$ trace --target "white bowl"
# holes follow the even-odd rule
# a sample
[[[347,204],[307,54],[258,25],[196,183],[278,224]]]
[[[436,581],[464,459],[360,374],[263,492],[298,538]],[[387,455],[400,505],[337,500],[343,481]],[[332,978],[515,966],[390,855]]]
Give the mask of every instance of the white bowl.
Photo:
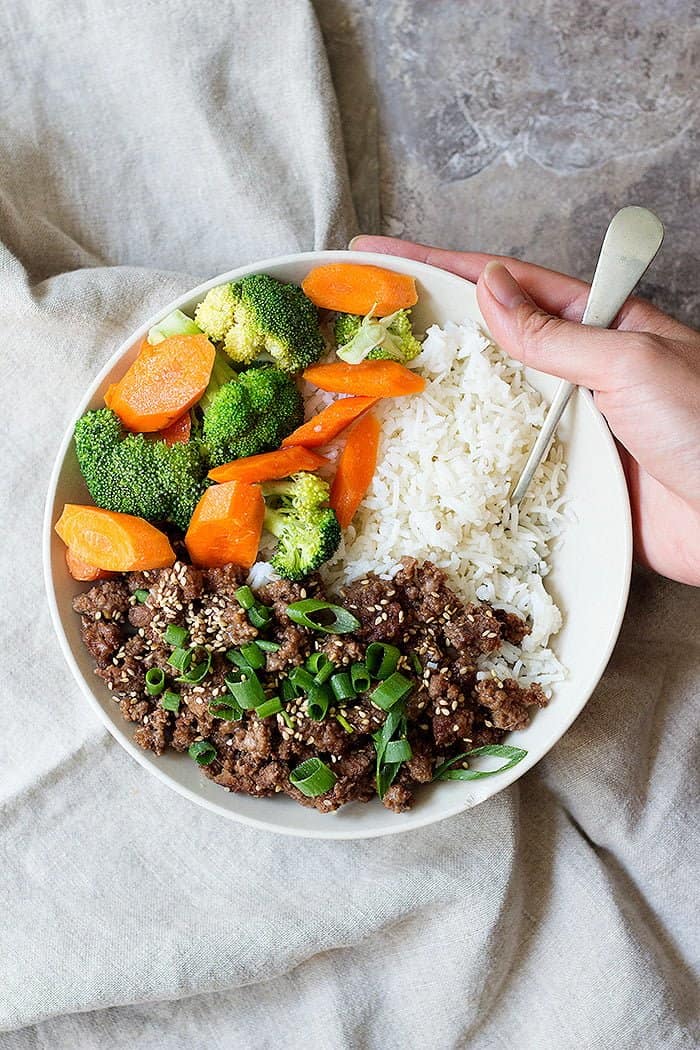
[[[159,758],[134,744],[131,725],[125,722],[104,684],[93,673],[93,660],[81,643],[79,618],[72,610],[71,601],[86,585],[75,582],[66,571],[65,548],[52,528],[66,502],[87,503],[88,496],[78,470],[72,442],[72,424],[63,437],[49,485],[44,524],[44,565],[49,604],[62,651],[88,702],[122,746],[147,769],[179,793],[214,813],[261,828],[299,836],[326,838],[362,838],[402,832],[438,821],[481,803],[516,780],[548,752],[579,714],[601,677],[617,638],[628,596],[632,554],[630,511],[624,477],[611,434],[588,393],[580,391],[566,412],[558,433],[565,444],[568,467],[567,498],[576,517],[554,557],[548,584],[564,615],[564,625],[553,646],[569,673],[566,681],[556,686],[550,706],[537,712],[528,728],[510,735],[509,740],[529,751],[521,763],[503,775],[467,783],[444,782],[421,789],[414,809],[404,814],[391,813],[378,802],[352,804],[328,815],[302,807],[283,795],[262,799],[227,792],[201,775],[196,764],[185,755],[169,752]],[[107,385],[119,378],[134,357],[149,327],[176,307],[190,312],[209,288],[252,272],[264,272],[286,281],[300,282],[312,266],[325,262],[347,261],[347,252],[313,252],[276,258],[225,273],[181,296],[148,320],[124,342],[92,384],[75,416],[102,404]],[[473,285],[451,274],[416,262],[366,253],[352,253],[355,261],[375,264],[414,275],[421,293],[415,314],[418,327],[472,318],[483,324]],[[529,374],[530,381],[549,399],[558,381],[538,373]]]

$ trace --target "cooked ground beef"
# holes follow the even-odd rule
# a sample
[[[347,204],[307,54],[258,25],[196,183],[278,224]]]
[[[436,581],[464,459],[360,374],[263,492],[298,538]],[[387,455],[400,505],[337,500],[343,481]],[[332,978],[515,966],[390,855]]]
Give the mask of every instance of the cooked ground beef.
[[[262,718],[248,710],[235,722],[217,715],[216,703],[229,694],[225,678],[234,668],[226,654],[261,636],[236,598],[236,592],[246,581],[246,572],[234,566],[204,571],[179,561],[172,568],[125,574],[122,578],[98,582],[74,600],[74,609],[81,615],[83,641],[96,660],[96,673],[106,683],[126,720],[138,723],[133,739],[160,756],[169,747],[183,752],[200,740],[210,741],[217,756],[201,771],[228,790],[263,796],[283,792],[301,803],[328,812],[349,801],[367,801],[376,795],[376,750],[372,735],[382,728],[387,715],[364,696],[331,706],[322,722],[309,719],[303,694],[285,703],[285,713]],[[255,598],[270,609],[270,624],[261,634],[279,648],[265,652],[265,667],[257,673],[267,697],[279,696],[281,681],[318,650],[340,670],[364,659],[368,645],[377,641],[395,644],[402,654],[397,670],[415,682],[405,707],[406,733],[413,756],[402,764],[384,794],[384,805],[400,813],[413,804],[415,786],[432,781],[436,765],[472,748],[501,741],[506,732],[528,725],[530,708],[547,703],[541,686],[522,687],[512,679],[501,680],[478,673],[480,659],[498,651],[504,640],[516,645],[528,634],[528,626],[516,616],[481,603],[464,604],[447,585],[445,574],[431,563],[405,558],[397,575],[390,582],[371,574],[347,587],[338,600],[361,624],[355,634],[327,635],[296,625],[286,613],[290,603],[309,597],[326,598],[321,578],[313,575],[302,585],[280,580],[260,588]],[[202,682],[177,682],[179,672],[169,663],[174,647],[163,640],[171,623],[187,629],[189,645],[209,652],[212,666]],[[318,756],[335,772],[335,784],[326,794],[309,799],[290,783],[289,772],[307,758]],[[145,675],[150,668],[161,668],[166,673],[166,688],[180,696],[179,711],[168,711],[146,689]],[[135,592],[148,592],[145,602]]]

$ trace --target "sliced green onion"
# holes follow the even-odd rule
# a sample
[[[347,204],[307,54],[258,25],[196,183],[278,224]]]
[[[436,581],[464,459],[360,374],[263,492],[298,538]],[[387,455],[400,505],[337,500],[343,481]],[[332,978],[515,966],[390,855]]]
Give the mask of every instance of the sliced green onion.
[[[249,710],[257,707],[265,701],[265,695],[261,684],[255,674],[251,673],[249,677],[239,682],[228,684],[229,689],[241,708]]]
[[[167,644],[172,646],[177,649],[184,647],[189,637],[189,632],[183,627],[173,624],[169,624],[164,633],[163,639]]]
[[[158,696],[165,689],[165,672],[160,668],[156,667],[152,667],[145,673],[145,688],[147,693],[151,696]]]
[[[396,778],[407,751],[403,746],[393,749],[387,754],[390,745],[395,744],[403,745],[406,729],[405,705],[397,701],[388,713],[382,728],[372,735],[377,755],[376,770],[376,783],[378,796],[383,799],[386,792]],[[393,755],[393,760],[389,761],[389,755]],[[399,739],[392,739],[396,733]]]
[[[383,759],[387,743],[391,740],[395,733],[403,728],[403,721],[405,717],[405,711],[403,705],[399,703],[394,706],[388,713],[381,730],[373,734],[373,738],[377,752],[378,762]]]
[[[282,717],[288,728],[294,729],[295,725],[294,719],[289,715],[287,711],[283,708],[280,713]]]
[[[386,745],[384,756],[384,761],[388,764],[396,762],[400,763],[409,760],[412,756],[412,750],[409,742],[405,738],[397,740],[390,740]]]
[[[387,679],[396,671],[401,655],[400,650],[395,646],[380,642],[374,642],[368,647],[365,657],[365,663],[368,671],[373,678],[381,680]]]
[[[242,586],[235,591],[235,596],[238,602],[244,610],[250,610],[256,603],[255,595],[249,586]]]
[[[208,711],[213,717],[227,721],[237,721],[241,719],[243,713],[241,708],[236,701],[233,696],[224,695],[210,701],[208,705]]]
[[[190,745],[188,752],[190,756],[199,765],[204,767],[212,763],[217,756],[216,747],[209,741],[208,740],[197,741]]]
[[[261,648],[255,641],[241,646],[241,654],[248,663],[250,667],[255,670],[259,670],[265,667],[266,663],[266,658]]]
[[[350,669],[351,681],[356,693],[358,694],[367,692],[371,687],[371,678],[364,663],[353,663]]]
[[[180,695],[171,691],[165,691],[160,699],[161,707],[166,710],[178,714],[180,707],[181,699]]]
[[[192,661],[193,654],[191,649],[176,648],[170,655],[167,662],[183,674],[188,671]]]
[[[283,708],[279,697],[274,697],[267,700],[255,708],[255,712],[258,717],[262,719],[277,714],[282,713]]]
[[[318,651],[310,654],[305,663],[305,668],[313,674],[317,674],[324,667],[330,662],[329,658],[323,652]]]
[[[325,665],[322,666],[315,676],[316,683],[320,685],[326,683],[333,674],[336,666],[332,661],[328,661]]]
[[[307,628],[325,633],[334,634],[350,633],[360,627],[360,621],[348,611],[341,607],[328,602],[315,599],[306,599],[287,605],[287,614],[292,621]]]
[[[301,667],[295,667],[289,676],[289,679],[296,688],[305,692],[308,692],[315,687],[317,684],[313,676],[308,671]]]
[[[256,639],[255,643],[258,647],[260,649],[265,652],[277,652],[281,647],[279,643],[263,639]]]
[[[388,711],[399,701],[405,697],[413,688],[413,682],[399,672],[395,672],[388,678],[379,684],[370,695],[371,702],[383,710]]]
[[[224,681],[230,692],[233,685],[240,683],[243,678],[242,672],[237,668],[232,670],[224,676]]]
[[[280,693],[283,701],[288,702],[298,697],[299,691],[292,681],[288,678],[283,678],[280,683]]]
[[[336,699],[340,701],[352,699],[357,695],[352,683],[351,676],[348,672],[340,672],[332,676],[330,680],[330,686]]]
[[[145,589],[138,589],[134,591],[134,595],[138,603],[144,604],[148,598],[150,591]]]
[[[347,733],[353,733],[354,731],[353,727],[343,715],[337,713],[336,720]]]
[[[332,698],[330,691],[326,687],[314,685],[308,694],[306,712],[308,717],[314,721],[321,721],[326,717]]]
[[[206,650],[199,650],[204,653],[204,658],[186,670],[178,680],[180,683],[194,684],[200,683],[210,671],[212,659],[211,653]],[[191,654],[194,656],[194,649]]]
[[[248,610],[248,616],[250,623],[258,629],[265,629],[269,624],[271,616],[270,611],[265,605],[256,605]]]
[[[417,675],[422,675],[423,670],[423,666],[420,658],[415,651],[411,653],[411,662],[414,670]]]
[[[434,773],[433,780],[454,780],[465,781],[479,779],[507,771],[512,768],[525,758],[528,752],[523,749],[508,745],[499,744],[481,746],[462,753],[448,760],[437,767]],[[456,769],[452,768],[456,763],[473,756],[489,756],[506,758],[508,761],[496,769],[488,770]]]
[[[291,783],[303,794],[307,797],[317,797],[331,790],[336,781],[335,775],[329,767],[318,758],[314,757],[303,762],[290,772],[289,778]]]
[[[252,670],[251,666],[243,654],[241,650],[231,649],[226,652],[226,658],[237,666],[240,670]]]

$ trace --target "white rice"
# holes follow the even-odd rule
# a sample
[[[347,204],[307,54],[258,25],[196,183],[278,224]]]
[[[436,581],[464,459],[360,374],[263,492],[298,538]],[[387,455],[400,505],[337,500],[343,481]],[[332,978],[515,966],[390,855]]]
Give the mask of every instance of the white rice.
[[[383,426],[377,468],[370,488],[335,557],[322,570],[331,591],[372,571],[390,579],[398,570],[400,557],[407,555],[430,560],[446,571],[452,587],[466,600],[482,599],[523,616],[533,628],[519,650],[507,644],[495,660],[484,661],[481,673],[547,685],[564,677],[564,669],[548,645],[562,624],[560,612],[545,587],[550,552],[564,521],[562,510],[565,465],[561,446],[555,443],[518,510],[509,506],[508,494],[525,461],[546,409],[541,397],[526,381],[522,366],[506,357],[473,322],[430,328],[421,354],[414,364],[429,381],[422,395],[384,401],[376,410]]]

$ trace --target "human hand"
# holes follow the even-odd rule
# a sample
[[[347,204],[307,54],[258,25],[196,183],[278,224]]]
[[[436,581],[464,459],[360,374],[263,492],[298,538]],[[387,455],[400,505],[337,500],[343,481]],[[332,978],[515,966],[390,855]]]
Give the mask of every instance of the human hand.
[[[477,283],[478,303],[493,337],[508,354],[527,365],[591,389],[597,405],[617,439],[627,479],[632,510],[636,560],[673,580],[700,586],[700,335],[639,298],[628,299],[610,330],[579,325],[590,287],[584,282],[519,260],[476,253],[448,251],[385,237],[360,236],[352,241],[352,249],[407,257],[441,268]]]

